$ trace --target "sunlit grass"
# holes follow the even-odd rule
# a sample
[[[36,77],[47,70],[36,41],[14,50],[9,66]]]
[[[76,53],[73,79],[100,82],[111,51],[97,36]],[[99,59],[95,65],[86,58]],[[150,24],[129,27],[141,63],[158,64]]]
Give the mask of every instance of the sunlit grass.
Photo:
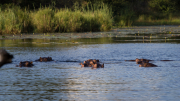
[[[15,34],[23,32],[27,32],[31,30],[32,26],[31,25],[31,20],[29,15],[30,13],[28,11],[20,9],[20,7],[14,6],[12,8],[8,8],[4,10],[3,11],[0,7],[0,34]]]
[[[59,10],[58,11],[55,15],[55,18],[57,22],[57,26],[56,31],[65,32],[76,32],[93,31],[106,31],[111,29],[112,25],[112,17],[111,13],[112,13],[108,7],[106,6],[108,5],[103,6],[99,5],[87,5],[87,7],[86,8],[82,8],[74,7],[77,8],[73,11],[69,9]],[[91,6],[91,9],[88,7]]]
[[[20,33],[21,31],[21,30],[18,17],[16,15],[13,11],[12,9],[8,9],[4,11],[0,10],[0,30],[1,34],[4,33]]]
[[[96,4],[86,4],[88,5],[82,7],[78,5],[74,5],[74,9],[63,8],[65,9],[60,9],[48,7],[44,7],[40,8],[37,10],[31,11],[24,9],[23,10],[19,7],[17,6],[12,6],[11,8],[3,9],[3,11],[0,7],[0,33],[3,34],[13,34],[22,33],[36,32],[40,33],[53,32],[81,32],[102,31],[107,31],[111,29],[113,21],[112,16],[112,12],[110,8],[106,5],[102,3],[98,3]]]
[[[59,9],[51,7],[42,7],[36,10],[30,11],[26,9],[21,9],[21,8],[17,6],[13,6],[5,8],[6,9],[0,7],[0,34],[10,34],[38,32],[39,33],[44,33],[51,32],[49,33],[58,32],[82,32],[103,31],[109,31],[113,26],[114,25],[118,27],[130,26],[134,26],[142,25],[140,26],[149,25],[180,25],[180,17],[176,16],[175,18],[172,14],[158,14],[141,15],[137,17],[135,16],[133,12],[127,9],[122,14],[122,15],[112,17],[112,12],[111,7],[101,2],[98,3],[93,3],[95,4],[87,3],[86,5],[80,6],[77,4],[74,5],[73,9],[63,8],[64,9]]]
[[[55,23],[54,18],[55,11],[48,7],[49,8],[41,8],[37,11],[31,13],[31,17],[32,23],[35,28],[35,31],[38,32],[54,32]]]

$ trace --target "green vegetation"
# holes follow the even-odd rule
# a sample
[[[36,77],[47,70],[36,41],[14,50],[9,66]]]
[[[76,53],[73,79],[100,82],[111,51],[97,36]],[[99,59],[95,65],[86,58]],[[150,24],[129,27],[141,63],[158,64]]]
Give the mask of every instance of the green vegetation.
[[[0,34],[4,33],[9,34],[15,34],[23,32],[29,32],[32,28],[30,16],[29,14],[31,14],[28,11],[20,9],[20,7],[14,6],[10,8],[5,8],[7,9],[3,10],[0,8]]]
[[[54,32],[55,23],[54,14],[55,16],[55,11],[50,8],[41,8],[38,10],[30,13],[31,17],[32,24],[35,28],[35,32],[41,32],[39,33],[44,32],[42,33],[47,32]]]
[[[20,26],[21,27],[19,23],[22,23],[20,22],[21,20],[17,17],[19,16],[15,13],[14,13],[13,9],[8,9],[4,11],[3,12],[0,8],[0,33],[20,33],[21,32],[20,28],[21,30]],[[17,13],[21,12],[21,10],[20,12],[18,8]]]
[[[140,25],[180,25],[180,13],[179,15],[180,5],[179,7],[180,1],[178,0],[101,0],[98,3],[97,0],[33,0],[29,1],[25,0],[0,0],[0,34],[10,34],[23,33],[36,32],[40,33],[53,32],[75,32],[98,31],[108,31],[114,26],[118,27]]]
[[[56,14],[55,15],[55,19],[57,23],[56,31],[65,32],[73,32],[96,31],[106,31],[111,29],[112,23],[112,17],[111,12],[108,8],[107,5],[93,5],[89,4],[91,5],[87,5],[87,8],[91,6],[92,7],[91,9],[79,8],[76,6],[74,11],[71,10],[67,8],[63,10],[58,10]]]
[[[70,8],[59,9],[51,7],[44,7],[40,8],[37,10],[33,10],[29,11],[20,9],[20,7],[14,6],[10,8],[6,8],[5,10],[0,9],[0,33],[10,34],[14,34],[24,32],[36,32],[40,33],[53,32],[74,32],[95,31],[106,31],[111,29],[112,23],[113,22],[112,17],[112,13],[110,9],[109,9],[107,5],[103,5],[103,3],[98,5],[92,4],[88,4],[88,5],[84,7],[80,7],[76,5],[75,5],[73,10],[69,9]],[[91,7],[91,9],[87,8]]]
[[[138,19],[134,22],[134,25],[141,25],[139,26],[148,25],[146,26],[153,25],[179,25],[180,23],[180,17],[176,17],[170,18],[172,17],[168,18],[158,19],[153,19],[152,16],[150,16],[140,15]]]

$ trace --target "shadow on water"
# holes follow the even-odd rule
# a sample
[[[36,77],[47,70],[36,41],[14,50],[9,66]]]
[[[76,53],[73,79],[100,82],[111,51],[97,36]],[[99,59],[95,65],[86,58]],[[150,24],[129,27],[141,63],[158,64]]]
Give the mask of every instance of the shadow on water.
[[[139,29],[129,30],[136,33],[118,33],[121,31],[116,30],[117,32],[113,31],[106,33],[92,33],[91,39],[88,35],[84,35],[77,33],[72,35],[72,33],[68,33],[59,37],[55,38],[56,34],[50,38],[34,38],[36,37],[11,39],[0,39],[0,47],[4,48],[9,52],[14,55],[13,63],[5,65],[0,69],[0,77],[1,75],[0,84],[0,99],[3,100],[45,100],[92,100],[122,100],[126,101],[133,100],[167,100],[179,100],[180,98],[178,89],[180,89],[179,81],[180,77],[180,52],[179,54],[180,49],[179,45],[180,41],[180,34],[164,33],[139,33],[147,29],[140,30]],[[96,69],[86,68],[80,68],[82,67],[78,64],[88,59],[98,59],[105,64],[105,68]],[[153,59],[152,63],[158,65],[158,67],[152,68],[140,68],[135,62],[123,61],[126,60],[132,60],[138,58]],[[21,61],[33,61],[34,66],[31,68],[26,68],[14,67]],[[48,56],[52,57],[54,61],[48,62],[40,62],[34,61],[40,57],[48,57]],[[159,61],[161,60],[174,60],[172,61]],[[120,29],[125,32],[128,30],[126,29]]]

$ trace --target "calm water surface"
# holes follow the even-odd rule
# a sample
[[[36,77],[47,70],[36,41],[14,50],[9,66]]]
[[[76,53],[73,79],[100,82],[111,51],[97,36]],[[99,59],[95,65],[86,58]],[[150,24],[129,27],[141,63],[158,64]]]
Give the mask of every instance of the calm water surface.
[[[4,48],[9,52],[14,55],[13,63],[5,65],[0,69],[0,97],[1,101],[31,101],[33,100],[38,101],[42,100],[44,101],[75,100],[81,100],[96,101],[100,100],[131,101],[179,101],[180,97],[180,45],[179,38],[174,40],[174,39],[165,40],[164,37],[160,39],[157,38],[153,40],[142,38],[137,38],[133,37],[115,38],[117,37],[103,38],[79,39],[70,39],[66,40],[54,39],[34,39],[0,40],[0,46]],[[88,59],[99,59],[105,66],[105,68],[92,69],[90,68],[80,68],[82,67],[78,64]],[[159,66],[148,68],[140,67],[134,62],[129,62],[124,60],[132,60],[138,58],[153,59],[152,64],[153,63]],[[33,61],[35,66],[31,68],[26,68],[14,67],[21,61]],[[50,62],[36,62],[34,61],[40,57],[46,57],[48,56],[52,57],[54,61]],[[165,62],[159,60],[174,60]]]

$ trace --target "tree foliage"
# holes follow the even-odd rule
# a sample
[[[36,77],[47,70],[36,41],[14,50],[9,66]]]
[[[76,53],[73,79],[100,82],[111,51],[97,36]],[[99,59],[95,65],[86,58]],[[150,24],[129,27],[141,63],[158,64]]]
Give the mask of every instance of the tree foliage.
[[[107,4],[112,7],[112,8],[114,15],[120,15],[126,10],[127,12],[127,9],[136,13],[137,14],[153,12],[168,13],[175,12],[180,10],[180,5],[179,7],[180,1],[180,0],[98,0]],[[96,0],[0,0],[0,3],[1,5],[6,4],[12,4],[20,6],[22,8],[37,9],[40,7],[48,6],[52,5],[56,7],[61,8],[67,7],[69,8],[73,7],[74,3],[77,2],[81,4],[85,4],[88,2],[94,3],[98,1]]]
[[[112,8],[113,17],[115,21],[115,22],[119,22],[125,24],[123,25],[128,25],[130,24],[138,17],[142,15],[144,15],[150,18],[155,19],[159,19],[170,18],[173,14],[177,16],[180,13],[178,13],[180,9],[180,0],[0,0],[0,5],[4,5],[0,7],[2,8],[1,9],[6,7],[10,7],[9,5],[7,6],[6,4],[21,6],[19,7],[24,8],[31,10],[40,9],[38,8],[45,7],[49,7],[49,6],[57,8],[63,8],[76,9],[74,5],[75,4],[79,4],[79,6],[84,7],[85,7],[89,4],[93,4],[102,3],[106,4],[110,7],[108,8]],[[92,8],[88,8],[86,9],[90,9]]]

